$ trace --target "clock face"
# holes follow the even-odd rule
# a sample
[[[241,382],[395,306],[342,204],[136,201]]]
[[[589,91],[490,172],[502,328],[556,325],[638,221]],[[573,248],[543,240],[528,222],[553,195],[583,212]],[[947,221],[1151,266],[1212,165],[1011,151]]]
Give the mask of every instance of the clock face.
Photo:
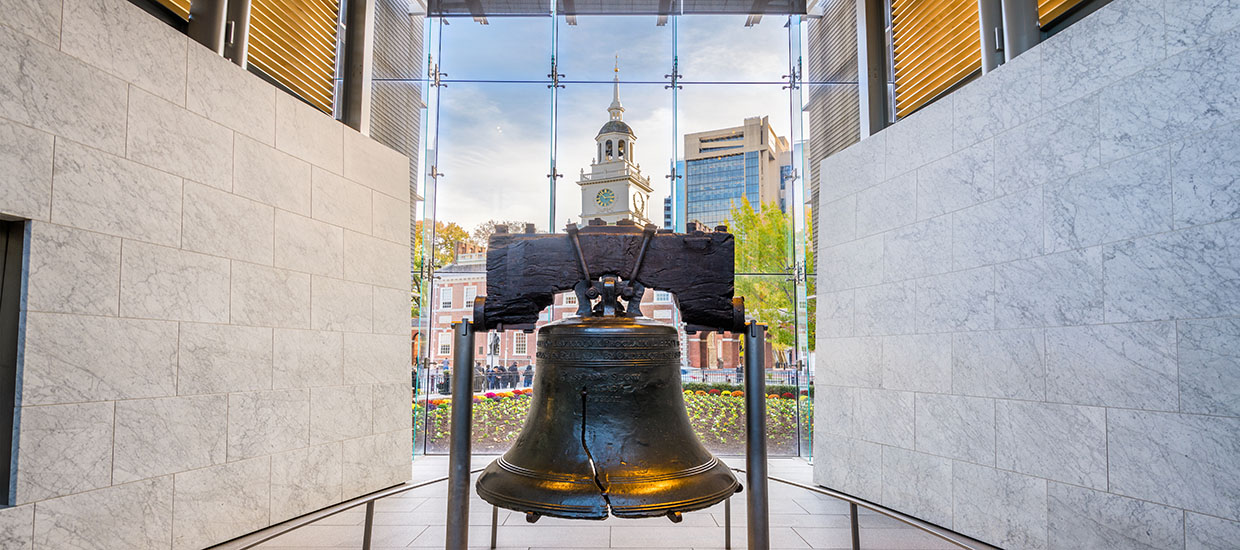
[[[610,207],[616,202],[616,195],[610,188],[604,188],[597,192],[595,200],[597,204],[602,207]]]
[[[632,199],[635,211],[636,211],[644,215],[645,211],[645,200],[644,196],[640,193],[634,193]]]

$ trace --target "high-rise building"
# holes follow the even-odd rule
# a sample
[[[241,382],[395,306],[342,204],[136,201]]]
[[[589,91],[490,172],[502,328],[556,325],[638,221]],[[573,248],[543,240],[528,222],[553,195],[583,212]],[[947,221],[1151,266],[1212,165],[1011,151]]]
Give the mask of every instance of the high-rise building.
[[[686,220],[710,227],[728,224],[731,209],[746,200],[756,209],[762,204],[780,202],[781,162],[790,147],[787,139],[776,134],[769,124],[768,117],[747,117],[741,126],[692,133],[685,136],[684,152],[685,158]]]

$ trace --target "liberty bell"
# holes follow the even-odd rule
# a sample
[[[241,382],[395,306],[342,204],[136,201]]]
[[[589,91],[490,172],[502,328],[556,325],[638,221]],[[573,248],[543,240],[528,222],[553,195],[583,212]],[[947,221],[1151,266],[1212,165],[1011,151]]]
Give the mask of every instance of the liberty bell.
[[[512,447],[483,471],[476,484],[478,495],[493,505],[525,513],[531,522],[543,516],[583,519],[603,519],[610,515],[626,518],[665,516],[680,522],[680,513],[710,507],[742,489],[729,467],[704,448],[690,427],[682,394],[678,329],[642,316],[638,305],[646,287],[639,281],[643,258],[660,244],[651,225],[642,233],[637,227],[587,227],[580,232],[568,226],[576,266],[584,276],[574,286],[579,305],[578,315],[545,325],[537,332],[537,351],[532,403],[523,429]],[[619,243],[621,251],[610,255],[583,251],[581,242]],[[730,303],[732,266],[728,265],[725,297],[729,302],[725,317],[735,314]],[[591,278],[587,257],[601,265],[602,276]],[[506,253],[518,252],[528,260],[537,247],[517,251],[518,241]],[[731,263],[731,235],[725,243],[712,236],[727,253],[727,263]],[[682,240],[671,242],[701,252],[700,243]],[[588,235],[630,237],[626,240],[584,239]],[[632,262],[624,280],[616,274]]]

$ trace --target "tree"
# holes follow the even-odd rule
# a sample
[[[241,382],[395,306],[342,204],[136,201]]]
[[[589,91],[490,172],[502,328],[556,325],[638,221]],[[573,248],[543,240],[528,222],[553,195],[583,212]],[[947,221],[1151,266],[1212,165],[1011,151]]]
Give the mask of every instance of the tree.
[[[454,259],[454,247],[456,242],[472,242],[470,235],[456,223],[437,221],[435,225],[435,239],[433,249],[434,265],[436,269],[452,263]],[[421,306],[423,277],[428,271],[429,266],[425,265],[425,251],[423,246],[424,234],[424,221],[418,221],[415,225],[413,248],[413,269],[418,275],[412,278],[412,296],[411,311],[413,316],[417,316]]]
[[[491,219],[476,226],[471,235],[473,242],[485,248],[491,235],[495,233],[496,226],[507,226],[510,232],[523,232],[527,222],[519,221],[507,221]]]
[[[793,257],[793,240],[795,228],[791,215],[783,212],[773,203],[766,203],[756,210],[743,198],[742,203],[731,209],[730,231],[735,235],[736,251],[735,268],[738,275],[736,279],[736,294],[745,298],[746,314],[768,325],[768,339],[776,349],[783,352],[796,344],[796,302]],[[814,339],[814,303],[810,302],[807,328],[809,336],[807,344],[812,350]],[[806,245],[806,256],[801,263],[809,270],[814,264],[812,247]],[[807,295],[813,293],[813,277],[808,277],[806,288]]]

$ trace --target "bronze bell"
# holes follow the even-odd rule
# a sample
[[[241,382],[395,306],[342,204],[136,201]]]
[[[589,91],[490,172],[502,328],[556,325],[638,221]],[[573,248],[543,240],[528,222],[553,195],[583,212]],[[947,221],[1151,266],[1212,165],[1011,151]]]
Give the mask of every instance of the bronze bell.
[[[476,483],[478,494],[492,505],[526,513],[530,522],[543,515],[579,519],[605,519],[609,514],[625,518],[665,516],[679,522],[680,513],[713,506],[740,490],[740,484],[727,466],[704,448],[692,430],[687,417],[680,380],[678,332],[675,328],[646,318],[619,316],[570,317],[541,327],[537,336],[537,363],[532,404],[523,429],[511,449],[487,467]]]

